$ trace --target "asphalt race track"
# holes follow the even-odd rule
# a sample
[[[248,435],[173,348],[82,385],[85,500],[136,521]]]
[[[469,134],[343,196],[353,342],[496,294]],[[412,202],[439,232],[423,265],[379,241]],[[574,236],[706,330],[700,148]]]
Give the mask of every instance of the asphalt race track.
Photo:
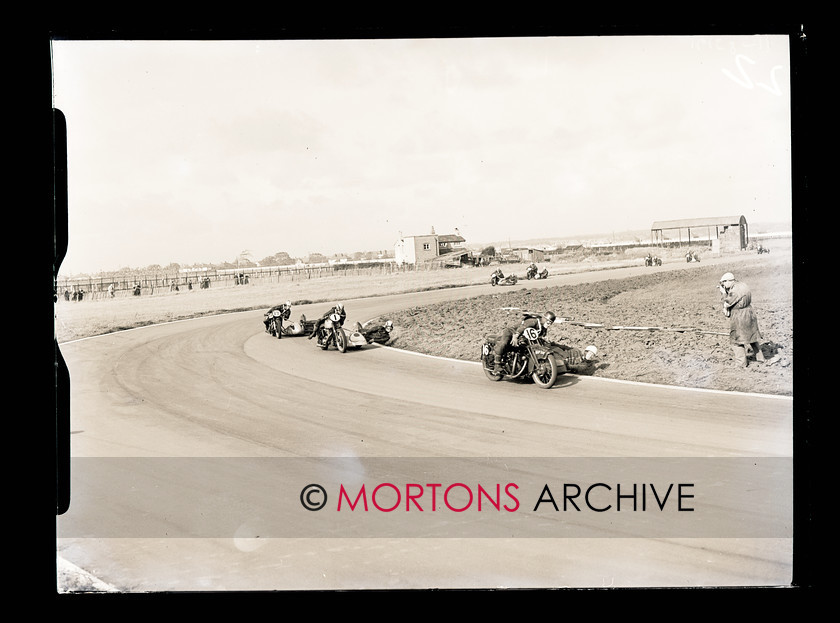
[[[488,381],[477,363],[442,360],[373,345],[346,352],[322,351],[304,337],[275,340],[263,331],[261,311],[199,318],[62,344],[61,352],[70,373],[71,498],[69,511],[57,518],[57,555],[121,592],[540,587],[789,586],[792,573],[792,507],[793,401],[789,398],[671,388],[564,375],[550,391],[529,384]],[[490,285],[347,301],[347,325],[414,305],[491,291]],[[363,483],[369,496],[383,482],[377,509],[334,512],[340,485],[356,493]],[[483,512],[462,495],[500,484],[517,484],[501,502],[518,502],[517,513],[485,503]],[[303,508],[302,485],[322,483],[329,495],[328,507],[317,513]],[[560,504],[567,483],[579,485],[576,510]],[[295,307],[293,314],[320,315],[324,304]],[[527,287],[559,285],[566,282],[556,277]],[[667,485],[674,485],[665,505],[662,495]],[[591,505],[583,495],[595,483]],[[442,492],[455,482],[450,501]],[[626,275],[608,270],[603,279]],[[688,496],[677,500],[680,483]]]

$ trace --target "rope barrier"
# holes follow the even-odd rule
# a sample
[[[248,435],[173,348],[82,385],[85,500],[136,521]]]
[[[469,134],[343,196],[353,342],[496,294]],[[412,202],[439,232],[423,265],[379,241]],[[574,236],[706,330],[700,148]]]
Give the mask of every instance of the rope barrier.
[[[669,327],[647,326],[607,326],[601,323],[583,322],[573,320],[567,317],[562,317],[558,315],[557,318],[558,323],[563,323],[586,328],[601,328],[612,331],[646,331],[650,332],[659,331],[666,331],[684,333],[693,333],[714,335],[729,336],[729,332],[720,332],[705,330],[693,327]],[[532,312],[515,307],[502,307],[501,310],[512,311],[519,311],[526,315],[542,316],[541,312]]]

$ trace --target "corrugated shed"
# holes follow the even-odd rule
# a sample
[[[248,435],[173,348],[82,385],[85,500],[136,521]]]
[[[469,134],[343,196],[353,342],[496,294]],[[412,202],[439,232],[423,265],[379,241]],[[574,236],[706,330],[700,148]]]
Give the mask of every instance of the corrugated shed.
[[[657,221],[652,224],[651,230],[660,230],[703,227],[728,226],[739,226],[744,218],[741,214],[736,216],[709,217],[663,221]]]

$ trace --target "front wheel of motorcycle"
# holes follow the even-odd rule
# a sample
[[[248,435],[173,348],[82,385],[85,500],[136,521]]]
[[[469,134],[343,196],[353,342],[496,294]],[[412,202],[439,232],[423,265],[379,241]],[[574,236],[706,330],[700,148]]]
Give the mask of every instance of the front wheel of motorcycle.
[[[347,337],[343,329],[339,327],[335,329],[335,340],[337,349],[342,353],[346,352],[347,348]]]
[[[550,354],[545,357],[538,359],[536,368],[532,374],[532,378],[535,384],[541,388],[548,389],[554,385],[558,375],[558,367],[554,355]]]
[[[493,381],[501,381],[504,375],[501,373],[494,373],[494,358],[492,354],[490,356],[486,356],[482,354],[482,367],[487,378]]]
[[[504,375],[501,373],[495,373],[493,370],[493,364],[489,364],[490,368],[486,362],[483,365],[484,372],[488,379],[492,381],[501,381]]]

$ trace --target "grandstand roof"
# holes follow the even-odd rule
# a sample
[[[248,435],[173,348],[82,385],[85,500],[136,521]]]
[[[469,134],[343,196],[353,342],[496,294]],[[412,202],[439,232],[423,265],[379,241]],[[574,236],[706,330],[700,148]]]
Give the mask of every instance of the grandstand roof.
[[[734,216],[712,217],[706,217],[690,219],[684,219],[664,221],[657,221],[652,224],[651,230],[661,230],[700,227],[729,226],[738,226],[746,219],[741,215]]]

